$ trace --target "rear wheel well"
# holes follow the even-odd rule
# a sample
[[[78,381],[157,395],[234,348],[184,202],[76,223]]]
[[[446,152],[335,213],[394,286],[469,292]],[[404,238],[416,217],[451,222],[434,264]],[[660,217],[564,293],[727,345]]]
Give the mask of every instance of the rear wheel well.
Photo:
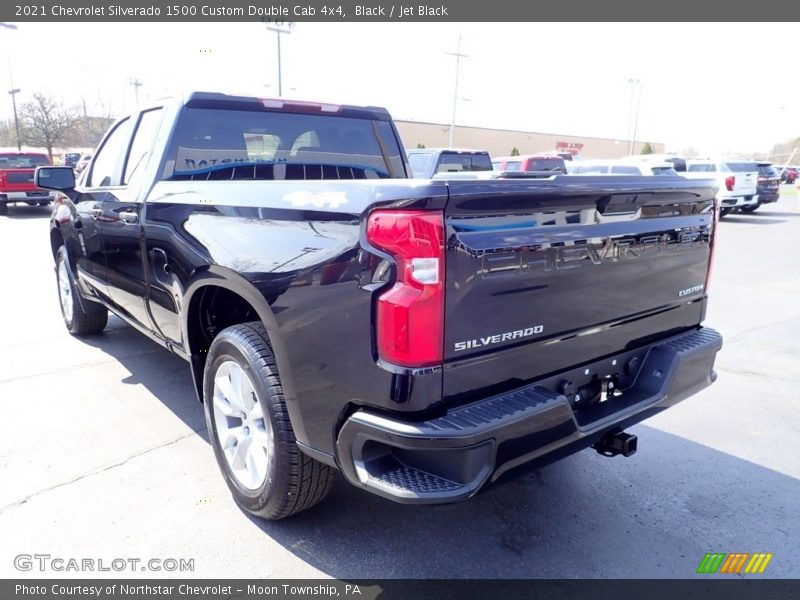
[[[50,238],[52,254],[54,259],[56,259],[59,248],[64,244],[64,240],[63,236],[60,231],[57,227],[53,227],[50,231]]]
[[[187,338],[195,382],[199,398],[202,402],[202,390],[203,372],[210,345],[220,331],[233,325],[261,320],[258,313],[248,301],[233,291],[219,286],[209,285],[203,287],[194,294],[188,307],[187,328]]]

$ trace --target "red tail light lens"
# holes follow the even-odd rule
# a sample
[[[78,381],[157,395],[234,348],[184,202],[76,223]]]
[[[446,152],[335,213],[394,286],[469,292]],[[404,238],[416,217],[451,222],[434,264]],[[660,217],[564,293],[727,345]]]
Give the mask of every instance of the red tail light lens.
[[[725,183],[727,191],[732,191],[734,190],[735,182],[735,176],[730,176],[725,179]]]
[[[383,360],[395,365],[409,367],[424,367],[441,363],[443,358],[444,297],[444,221],[442,212],[403,210],[377,210],[369,216],[367,224],[367,239],[373,245],[392,255],[397,265],[397,280],[394,286],[378,298],[376,330],[378,353]]]
[[[704,293],[708,293],[712,273],[715,254],[716,239],[718,224],[720,209],[719,199],[714,198],[712,226],[711,235],[709,241],[709,259],[705,281],[704,289]]]

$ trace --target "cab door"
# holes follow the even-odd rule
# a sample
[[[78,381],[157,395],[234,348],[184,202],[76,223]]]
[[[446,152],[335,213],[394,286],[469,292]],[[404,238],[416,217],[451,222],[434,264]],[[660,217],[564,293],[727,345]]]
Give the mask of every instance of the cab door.
[[[91,289],[96,295],[113,306],[114,304],[109,292],[105,241],[103,236],[109,229],[109,218],[104,212],[104,203],[109,196],[113,196],[119,192],[118,179],[122,165],[122,161],[130,140],[132,125],[130,118],[126,117],[115,124],[103,141],[94,163],[82,173],[76,186],[76,196],[73,202],[77,219],[76,228],[81,251],[76,257],[77,276],[87,288]]]
[[[138,164],[131,154],[139,148],[137,141],[141,130],[143,113],[137,113],[120,122],[115,129],[105,140],[93,159],[87,178],[88,187],[102,201],[95,221],[101,235],[104,264],[104,280],[111,305],[121,314],[136,325],[151,331],[152,326],[146,307],[147,284],[142,252],[142,229],[140,221],[142,202],[139,186],[130,184]]]

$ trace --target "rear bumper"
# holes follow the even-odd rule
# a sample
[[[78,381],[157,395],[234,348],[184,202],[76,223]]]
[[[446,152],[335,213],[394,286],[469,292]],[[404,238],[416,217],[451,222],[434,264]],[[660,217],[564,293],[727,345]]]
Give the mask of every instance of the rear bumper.
[[[700,328],[655,344],[604,359],[566,374],[570,378],[583,372],[610,375],[636,364],[635,373],[629,373],[631,385],[622,388],[622,393],[603,402],[585,405],[556,391],[565,374],[538,381],[512,391],[450,410],[445,416],[422,422],[401,420],[362,409],[349,417],[340,430],[337,442],[337,459],[342,471],[351,483],[392,500],[405,503],[434,504],[463,500],[473,495],[488,482],[494,481],[511,469],[529,463],[549,462],[593,444],[611,430],[629,426],[677,403],[711,384],[716,377],[713,367],[716,354],[722,345],[722,337],[712,329]]]
[[[737,208],[745,206],[754,205],[759,202],[759,198],[758,194],[747,194],[749,195],[726,196],[721,196],[719,197],[721,207],[726,208]]]
[[[780,196],[780,189],[769,190],[771,189],[766,189],[764,190],[760,190],[758,194],[758,201],[760,204],[764,204],[777,202]]]
[[[29,196],[28,194],[34,192],[15,192],[8,191],[4,192],[0,192],[0,203],[32,202],[37,202],[52,201],[54,198],[54,194],[47,192],[42,192],[41,195],[37,195]]]

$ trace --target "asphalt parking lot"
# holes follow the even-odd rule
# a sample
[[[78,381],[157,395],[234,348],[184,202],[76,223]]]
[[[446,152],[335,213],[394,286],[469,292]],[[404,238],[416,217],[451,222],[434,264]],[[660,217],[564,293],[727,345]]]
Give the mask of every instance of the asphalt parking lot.
[[[229,496],[208,444],[202,408],[194,398],[188,365],[114,318],[100,337],[72,339],[61,322],[47,234],[49,208],[12,207],[9,217],[0,217],[0,259],[2,266],[0,361],[0,577],[165,576],[215,577],[626,578],[690,578],[706,552],[770,552],[775,554],[763,577],[800,578],[800,337],[800,196],[786,188],[780,201],[751,215],[731,215],[721,222],[707,324],[721,331],[726,343],[717,360],[718,382],[698,395],[631,430],[639,436],[639,452],[631,459],[606,459],[588,450],[458,505],[428,508],[400,506],[353,488],[340,479],[324,504],[291,520],[263,523],[240,511]],[[103,573],[17,571],[14,556],[35,553],[67,558],[194,559],[192,573],[139,572]]]

